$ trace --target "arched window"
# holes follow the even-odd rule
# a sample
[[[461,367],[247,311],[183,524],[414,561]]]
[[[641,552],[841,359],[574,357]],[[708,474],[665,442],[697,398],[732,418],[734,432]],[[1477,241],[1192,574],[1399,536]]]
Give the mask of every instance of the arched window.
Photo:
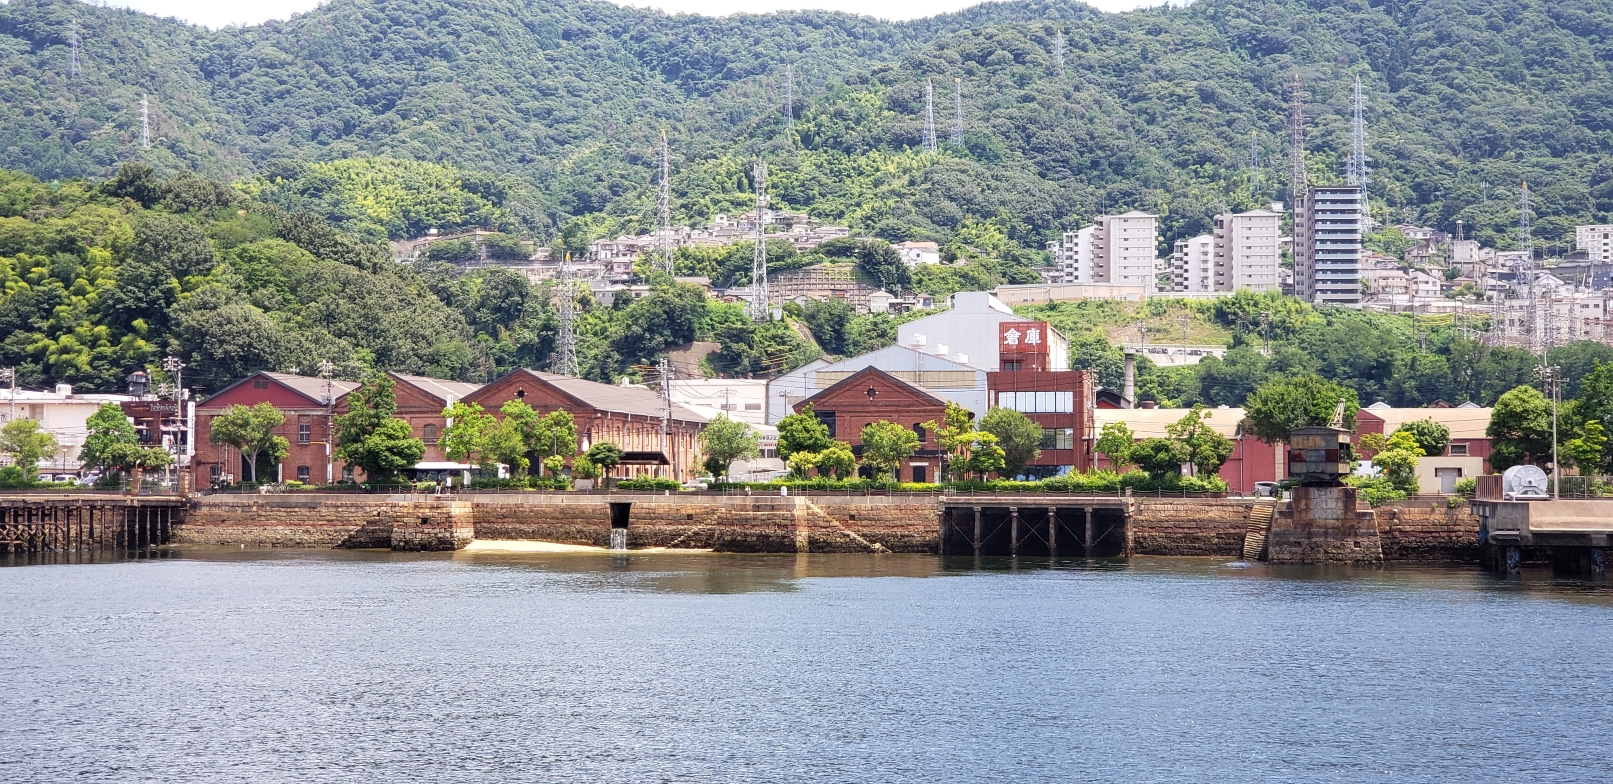
[[[921,424],[916,423],[912,427],[913,431],[916,435],[920,443],[925,443],[927,440],[927,429]]]
[[[438,439],[438,427],[434,424],[427,424],[423,426],[422,439],[426,444],[435,444]]]

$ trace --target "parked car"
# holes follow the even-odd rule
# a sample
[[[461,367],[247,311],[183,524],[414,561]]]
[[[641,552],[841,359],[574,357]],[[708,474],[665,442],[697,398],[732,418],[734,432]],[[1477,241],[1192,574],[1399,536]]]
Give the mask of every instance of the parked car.
[[[1276,482],[1263,481],[1254,483],[1254,494],[1259,497],[1267,497],[1274,498],[1278,497],[1280,490],[1280,485]]]

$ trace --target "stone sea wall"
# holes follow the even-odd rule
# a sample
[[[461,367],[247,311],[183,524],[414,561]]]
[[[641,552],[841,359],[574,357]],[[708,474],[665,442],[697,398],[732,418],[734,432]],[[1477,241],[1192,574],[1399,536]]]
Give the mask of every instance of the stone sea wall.
[[[528,540],[607,547],[614,515],[627,514],[628,547],[700,548],[731,552],[937,552],[940,502],[935,496],[745,496],[628,494],[485,494],[454,496],[272,495],[217,495],[198,498],[173,533],[173,542],[254,547],[456,549],[475,539]],[[1421,502],[1333,516],[1342,518],[1322,531],[1310,522],[1299,529],[1279,518],[1272,523],[1278,561],[1473,561],[1478,557],[1477,520],[1465,509]],[[1139,555],[1239,557],[1253,501],[1249,499],[1134,498],[1127,533],[1130,553]],[[1381,553],[1363,554],[1354,541],[1381,541]],[[1307,537],[1350,541],[1306,542]]]

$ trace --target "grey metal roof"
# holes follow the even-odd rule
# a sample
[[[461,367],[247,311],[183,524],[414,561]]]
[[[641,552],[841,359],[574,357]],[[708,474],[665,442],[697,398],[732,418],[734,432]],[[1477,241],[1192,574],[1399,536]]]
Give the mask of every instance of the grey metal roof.
[[[328,383],[334,401],[339,400],[354,389],[360,386],[360,383],[335,379],[327,379],[283,373],[264,371],[263,375],[270,377],[277,382],[302,394],[317,402],[323,402]]]
[[[439,379],[423,376],[393,372],[392,375],[399,380],[442,401],[446,406],[449,400],[461,400],[481,387],[480,384]]]
[[[643,388],[616,386],[573,377],[532,370],[524,370],[528,373],[595,408],[605,411],[659,418],[662,414],[662,403],[659,395]],[[674,403],[671,407],[672,419],[695,423],[706,423],[707,418],[683,406]]]

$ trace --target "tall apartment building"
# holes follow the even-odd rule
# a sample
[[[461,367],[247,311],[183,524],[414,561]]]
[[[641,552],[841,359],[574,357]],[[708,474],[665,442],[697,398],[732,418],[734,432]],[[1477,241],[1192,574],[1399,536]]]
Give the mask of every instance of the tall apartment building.
[[[1248,289],[1259,292],[1278,290],[1279,246],[1281,214],[1268,210],[1258,209],[1242,213],[1217,215],[1215,219],[1213,235],[1213,290],[1231,292]]]
[[[1116,216],[1097,216],[1093,225],[1075,232],[1066,232],[1061,242],[1048,244],[1061,273],[1059,282],[1073,284],[1105,284],[1145,286],[1151,291],[1156,289],[1156,263],[1158,236],[1157,216],[1139,211],[1132,211]]]
[[[1576,249],[1587,253],[1588,261],[1592,263],[1613,264],[1613,225],[1587,225],[1576,227]]]
[[[1210,235],[1203,235],[1189,239],[1177,240],[1172,258],[1172,275],[1170,291],[1179,293],[1194,292],[1207,292],[1213,290],[1213,254],[1214,238]]]
[[[1363,217],[1363,195],[1360,186],[1317,186],[1309,188],[1305,198],[1295,205],[1293,233],[1294,287],[1296,297],[1315,304],[1359,305],[1361,299],[1361,269]]]
[[[1068,284],[1091,282],[1091,273],[1092,236],[1097,227],[1090,226],[1076,231],[1068,231],[1064,233],[1061,241],[1048,243],[1048,249],[1053,257],[1055,266],[1060,271],[1056,282]]]

